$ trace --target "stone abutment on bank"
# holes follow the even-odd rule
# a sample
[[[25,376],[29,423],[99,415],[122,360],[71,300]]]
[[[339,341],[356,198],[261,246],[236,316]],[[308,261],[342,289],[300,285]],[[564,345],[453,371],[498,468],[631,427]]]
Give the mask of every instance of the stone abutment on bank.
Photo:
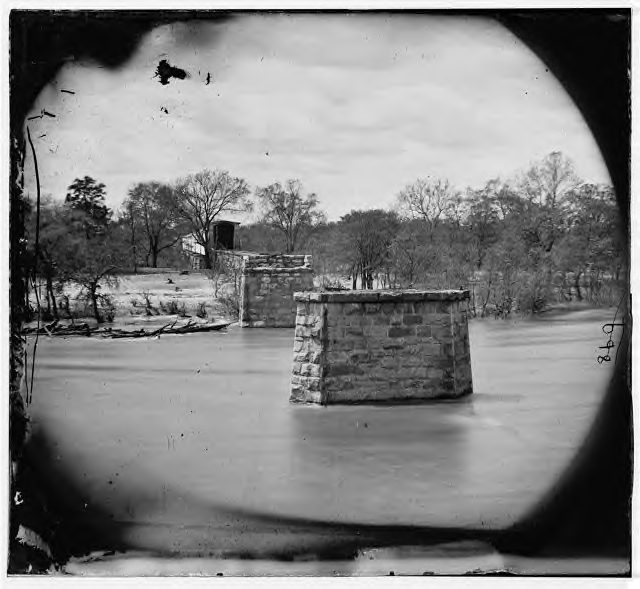
[[[241,327],[294,327],[296,323],[296,304],[293,294],[298,291],[313,291],[313,272],[311,256],[290,254],[261,254],[246,252],[235,252],[225,254],[241,273],[240,285],[239,322]]]

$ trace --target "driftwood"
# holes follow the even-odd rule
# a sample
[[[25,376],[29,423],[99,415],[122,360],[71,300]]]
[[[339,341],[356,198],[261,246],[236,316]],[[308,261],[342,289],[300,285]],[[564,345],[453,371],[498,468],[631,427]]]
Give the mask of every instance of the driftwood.
[[[222,323],[214,324],[189,321],[185,324],[176,326],[178,319],[153,330],[148,330],[144,328],[133,330],[119,329],[102,326],[92,327],[87,323],[79,323],[68,325],[59,325],[57,321],[41,326],[40,330],[33,328],[25,328],[24,333],[28,335],[37,333],[41,335],[56,336],[87,336],[98,335],[104,338],[130,338],[153,337],[168,334],[182,334],[221,330],[226,328],[231,323]]]

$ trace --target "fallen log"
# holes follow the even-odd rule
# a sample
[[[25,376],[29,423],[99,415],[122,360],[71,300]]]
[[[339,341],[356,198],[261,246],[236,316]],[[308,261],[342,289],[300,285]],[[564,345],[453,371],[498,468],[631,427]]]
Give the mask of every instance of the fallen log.
[[[143,337],[153,337],[158,335],[168,329],[172,329],[175,325],[178,319],[176,318],[172,324],[166,324],[158,329],[148,332],[143,328],[136,331],[118,330],[108,327],[99,332],[102,337],[111,338]]]
[[[29,335],[36,334],[52,336],[88,336],[97,335],[101,337],[114,339],[123,338],[139,338],[144,337],[149,338],[169,334],[182,334],[222,330],[232,323],[202,323],[190,321],[183,325],[176,325],[178,318],[172,323],[168,323],[156,329],[150,330],[143,328],[135,330],[129,330],[103,326],[91,327],[86,323],[67,325],[50,324],[42,327],[38,330],[34,328],[25,328],[25,334]]]
[[[148,338],[163,335],[173,335],[223,330],[227,328],[230,323],[206,324],[191,322],[181,326],[175,326],[176,320],[174,323],[165,325],[158,329],[151,331],[147,331],[143,329],[137,331],[117,330],[109,328],[104,330],[99,333],[100,336],[106,338],[133,338],[144,337]]]
[[[41,326],[39,330],[36,328],[31,328],[27,327],[23,329],[26,335],[36,334],[53,336],[51,335],[90,335],[93,330],[87,323],[79,323],[67,325],[59,325],[54,321],[53,323]]]

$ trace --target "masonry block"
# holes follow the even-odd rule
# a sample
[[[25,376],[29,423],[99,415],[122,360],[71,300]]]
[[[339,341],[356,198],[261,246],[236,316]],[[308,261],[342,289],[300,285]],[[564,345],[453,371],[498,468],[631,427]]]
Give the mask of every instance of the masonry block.
[[[244,253],[241,259],[240,317],[239,322],[241,327],[260,327],[283,328],[296,326],[297,305],[293,298],[294,291],[313,291],[313,270],[310,256],[305,255],[265,254]],[[310,332],[305,332],[305,337],[310,337]],[[312,325],[310,322],[301,325]],[[300,315],[306,317],[306,312]]]
[[[469,291],[411,291],[396,291],[296,292],[293,297],[298,307],[290,312],[296,326],[292,383],[290,402],[329,404],[413,402],[439,398],[456,398],[472,393],[472,379],[466,305]]]

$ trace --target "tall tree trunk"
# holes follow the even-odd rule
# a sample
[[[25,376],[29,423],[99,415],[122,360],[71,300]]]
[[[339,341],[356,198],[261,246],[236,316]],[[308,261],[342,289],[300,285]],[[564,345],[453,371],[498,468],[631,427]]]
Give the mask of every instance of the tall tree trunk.
[[[149,257],[150,259],[150,266],[153,268],[157,268],[157,263],[159,252],[159,239],[156,237],[149,236],[149,245],[147,259],[147,263],[149,263]]]
[[[286,253],[289,254],[293,253],[294,249],[295,249],[294,246],[293,239],[291,235],[287,235],[286,238]]]
[[[53,288],[53,284],[51,275],[47,273],[46,278],[46,283],[48,302],[50,298],[51,304],[48,303],[48,309],[52,314],[55,320],[59,320],[59,315]]]
[[[205,269],[209,270],[213,270],[214,268],[215,257],[214,252],[216,245],[213,239],[213,232],[211,227],[207,227],[206,231],[202,233],[205,235],[204,252],[204,261]]]
[[[576,290],[576,296],[578,301],[582,301],[584,299],[583,298],[580,286],[580,280],[582,273],[582,269],[575,274],[574,281],[574,287]]]
[[[481,316],[482,318],[486,317],[486,308],[490,299],[491,293],[491,289],[493,277],[491,270],[489,274],[489,279],[487,285],[487,292],[486,297],[484,301],[481,306]]]
[[[572,289],[572,285],[567,282],[567,272],[562,272],[562,278],[561,293],[564,301],[572,301],[573,296]]]
[[[89,290],[94,316],[98,324],[103,323],[103,319],[100,314],[97,302],[97,297],[96,293],[97,289],[97,283],[93,283]]]
[[[594,283],[592,287],[592,295],[591,300],[595,299],[593,298],[599,299],[602,286],[602,275],[600,270],[596,268],[595,274],[595,278]]]
[[[208,247],[205,247],[204,250],[203,258],[204,266],[205,269],[212,269],[212,260],[210,251]]]
[[[45,287],[46,309],[46,313],[47,317],[50,317],[52,312],[51,309],[51,304],[49,295],[48,284],[45,283]],[[41,286],[42,285],[38,284],[38,287],[40,295],[39,295],[42,301],[41,292]],[[40,305],[42,308],[42,303]],[[40,308],[39,311],[41,310]]]
[[[136,248],[135,225],[135,221],[133,215],[133,207],[131,203],[130,205],[129,214],[130,218],[131,232],[131,242],[132,258],[134,274],[137,274],[137,253]]]

